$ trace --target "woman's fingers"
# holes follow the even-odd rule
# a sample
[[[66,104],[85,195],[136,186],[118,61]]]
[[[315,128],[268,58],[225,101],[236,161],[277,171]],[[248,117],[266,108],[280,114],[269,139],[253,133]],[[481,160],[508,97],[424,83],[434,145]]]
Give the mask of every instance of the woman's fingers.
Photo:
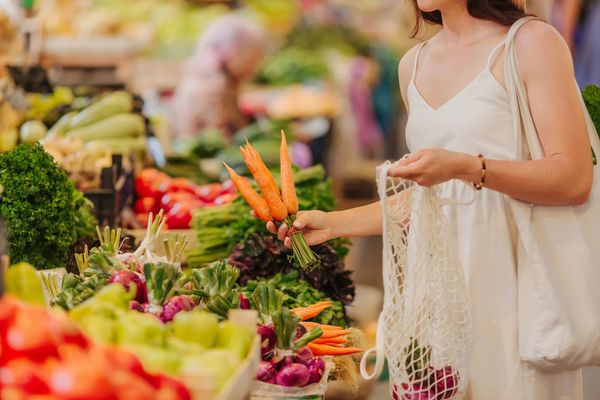
[[[279,228],[277,232],[277,236],[279,240],[284,240],[286,237],[288,228],[286,224],[284,222]]]
[[[285,237],[284,242],[284,246],[288,248],[291,248],[291,239],[289,237]]]
[[[274,234],[276,234],[278,230],[277,229],[276,225],[271,221],[268,221],[266,225],[268,231]]]

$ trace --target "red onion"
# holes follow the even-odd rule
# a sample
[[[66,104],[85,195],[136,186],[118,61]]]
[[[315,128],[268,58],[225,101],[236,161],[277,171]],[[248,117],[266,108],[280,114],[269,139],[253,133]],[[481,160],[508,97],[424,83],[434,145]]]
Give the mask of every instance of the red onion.
[[[446,366],[445,368],[439,369],[435,371],[435,386],[432,390],[432,394],[437,395],[436,400],[443,400],[450,399],[456,394],[458,389],[459,375],[457,371],[454,371],[452,367]]]
[[[264,382],[268,382],[270,380],[275,376],[276,372],[276,370],[272,363],[267,361],[261,361],[258,368],[257,373],[257,377],[256,375],[257,380]]]
[[[320,357],[313,357],[305,363],[305,364],[308,369],[310,377],[309,383],[311,384],[320,382],[324,374],[326,368],[326,364],[324,360]]]
[[[174,296],[168,299],[168,301],[164,304],[162,309],[161,320],[165,322],[171,321],[178,312],[183,311],[189,311],[193,309],[195,305],[193,301],[190,297],[181,295],[177,296]]]
[[[257,332],[261,338],[261,355],[263,360],[271,360],[274,355],[274,349],[276,341],[276,336],[275,331],[272,325],[260,325],[257,330]]]
[[[306,346],[303,346],[294,353],[293,357],[293,361],[300,364],[307,365],[306,363],[313,358],[313,354],[311,350]]]
[[[309,371],[306,366],[296,363],[292,363],[292,364],[285,366],[277,373],[276,378],[276,383],[281,386],[292,387],[302,387],[307,385],[310,379]]]

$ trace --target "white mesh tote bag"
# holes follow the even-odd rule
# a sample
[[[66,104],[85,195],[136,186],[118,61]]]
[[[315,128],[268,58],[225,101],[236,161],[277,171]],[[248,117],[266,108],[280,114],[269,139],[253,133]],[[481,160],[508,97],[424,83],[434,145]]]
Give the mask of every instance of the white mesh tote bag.
[[[384,221],[383,276],[385,294],[383,310],[379,318],[376,350],[372,349],[365,354],[361,363],[361,373],[367,380],[378,376],[383,366],[384,356],[388,362],[392,398],[406,400],[426,399],[431,400],[458,399],[467,387],[469,372],[471,331],[470,306],[465,278],[441,206],[447,202],[438,197],[438,189],[421,187],[403,179],[387,177],[387,173],[392,164],[388,161],[377,169],[377,180]],[[367,373],[367,361],[375,350],[377,354],[375,373]]]
[[[586,204],[579,206],[541,206],[510,200],[510,206],[516,223],[519,236],[518,263],[519,352],[522,359],[539,368],[555,371],[577,369],[585,365],[600,365],[600,165],[595,165],[591,196]],[[525,18],[516,22],[511,28],[506,40],[505,69],[506,84],[514,117],[514,130],[516,137],[518,159],[541,159],[544,154],[530,111],[525,86],[519,75],[514,39],[518,29],[531,18]],[[580,99],[585,115],[589,138],[594,152],[600,160],[600,141],[582,98]]]

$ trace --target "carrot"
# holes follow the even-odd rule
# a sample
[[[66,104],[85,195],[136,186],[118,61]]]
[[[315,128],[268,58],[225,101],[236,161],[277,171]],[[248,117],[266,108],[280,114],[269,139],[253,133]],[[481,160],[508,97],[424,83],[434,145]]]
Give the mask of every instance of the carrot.
[[[269,209],[271,216],[278,221],[283,221],[288,215],[287,209],[281,198],[279,190],[271,174],[260,158],[260,155],[247,143],[245,160],[249,170],[259,187]],[[241,153],[244,157],[244,152]]]
[[[353,348],[337,347],[313,343],[309,343],[308,346],[315,356],[328,356],[326,355],[337,356],[348,355],[360,352],[363,352],[363,350],[359,348]]]
[[[322,337],[321,335],[320,339],[329,339],[341,337],[346,335],[350,333],[350,331],[348,330],[332,330],[330,331],[324,331]]]
[[[336,330],[340,330],[344,329],[338,326],[337,326],[321,324],[313,322],[311,322],[305,321],[307,322],[302,322],[302,323],[306,328],[310,330],[310,329],[318,327],[322,329],[324,331]]]
[[[271,216],[266,202],[251,186],[245,179],[241,177],[230,167],[225,162],[224,165],[228,172],[234,185],[242,196],[255,212],[260,219],[266,222],[271,220]]]
[[[327,305],[311,306],[312,307],[298,308],[292,309],[292,310],[296,315],[300,316],[302,320],[305,320],[310,319],[317,316],[322,313],[325,309],[329,308],[330,306],[328,303]]]
[[[282,128],[281,133],[280,162],[281,190],[283,201],[287,208],[289,214],[294,214],[298,212],[298,201],[295,189],[291,164],[290,156],[289,156],[287,143],[284,131]]]
[[[339,337],[331,338],[319,338],[314,340],[313,343],[320,344],[326,344],[330,345],[339,344],[344,344],[348,342],[348,341],[349,340],[344,337],[340,336]]]

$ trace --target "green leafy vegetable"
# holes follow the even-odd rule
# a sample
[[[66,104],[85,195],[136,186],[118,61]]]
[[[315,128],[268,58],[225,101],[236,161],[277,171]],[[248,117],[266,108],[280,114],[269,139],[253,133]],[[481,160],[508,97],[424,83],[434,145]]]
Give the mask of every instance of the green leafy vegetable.
[[[323,293],[313,287],[305,281],[299,278],[298,271],[294,270],[284,274],[277,274],[270,279],[263,278],[255,280],[250,280],[242,289],[243,294],[247,297],[251,297],[257,288],[264,285],[275,288],[279,291],[283,292],[283,306],[288,308],[305,307],[320,301],[332,300]],[[348,325],[348,320],[346,316],[343,304],[339,301],[333,301],[331,306],[316,317],[310,320],[312,321],[324,324],[335,325],[344,327]]]
[[[0,203],[0,215],[7,220],[11,262],[25,261],[40,269],[65,267],[70,246],[82,235],[87,233],[91,219],[86,213],[89,209],[76,192],[73,184],[52,158],[39,144],[18,146],[15,150],[0,155],[0,182],[2,186],[2,193]]]
[[[585,103],[596,128],[597,131],[600,135],[600,87],[593,85],[588,85],[582,93]]]

